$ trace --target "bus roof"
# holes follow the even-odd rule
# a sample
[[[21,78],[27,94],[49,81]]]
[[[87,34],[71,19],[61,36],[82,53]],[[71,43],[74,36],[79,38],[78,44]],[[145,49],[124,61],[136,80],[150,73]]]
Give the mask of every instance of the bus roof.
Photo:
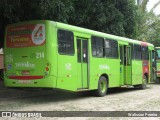
[[[82,32],[86,33],[98,36],[102,36],[107,38],[112,39],[123,41],[131,43],[140,44],[144,43],[148,45],[149,46],[154,47],[153,44],[150,43],[137,40],[135,40],[127,38],[114,35],[109,34],[96,31],[88,29],[75,26],[62,23],[58,22],[55,22],[57,26],[57,27],[62,28],[66,28],[66,29],[79,32],[84,31]]]

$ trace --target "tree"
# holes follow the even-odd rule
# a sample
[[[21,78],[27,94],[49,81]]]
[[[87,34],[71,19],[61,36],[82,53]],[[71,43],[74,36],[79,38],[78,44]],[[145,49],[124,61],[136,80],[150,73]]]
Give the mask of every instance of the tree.
[[[136,12],[137,18],[137,37],[136,37],[137,39],[145,41],[150,42],[157,46],[160,46],[160,34],[159,36],[160,30],[160,17],[159,15],[155,15],[154,12],[153,12],[156,7],[160,4],[160,0],[153,6],[149,12],[147,10],[147,6],[146,8],[148,0],[141,0],[141,4],[138,5],[137,14]]]
[[[11,0],[1,0],[0,3],[0,29],[1,27],[0,32],[0,48],[3,47],[4,40],[4,36],[5,26],[10,23],[12,23],[16,21],[19,21],[19,12],[21,11],[16,12],[18,11],[16,10],[20,8],[20,0],[13,0],[15,1]]]
[[[47,20],[45,19],[62,22],[78,26],[95,30],[111,34],[127,37],[131,38],[135,38],[136,36],[137,30],[135,26],[136,26],[136,14],[135,10],[137,9],[134,1],[132,0],[80,0],[82,1],[76,0],[36,0],[32,1],[26,0],[1,0],[0,5],[0,23],[1,29],[0,38],[4,39],[4,29],[6,25],[12,23],[21,21],[32,20]]]
[[[77,0],[75,0],[74,3],[75,7],[75,11],[74,15],[69,21],[69,23],[79,26],[95,30],[112,34],[116,35],[129,37],[133,37],[132,34],[135,34],[135,27],[134,29],[135,21],[134,17],[135,15],[135,2],[132,0],[120,0],[122,1],[114,0],[89,0],[91,1],[81,0],[81,2],[80,2]]]
[[[1,0],[0,3],[0,36],[1,40],[0,44],[0,48],[3,47],[4,35],[5,28],[7,24],[9,24],[21,21],[34,20],[39,19],[37,20],[42,20],[46,19],[58,21],[67,23],[67,22],[70,18],[71,14],[74,9],[73,8],[72,0],[36,0],[32,1],[26,0]]]

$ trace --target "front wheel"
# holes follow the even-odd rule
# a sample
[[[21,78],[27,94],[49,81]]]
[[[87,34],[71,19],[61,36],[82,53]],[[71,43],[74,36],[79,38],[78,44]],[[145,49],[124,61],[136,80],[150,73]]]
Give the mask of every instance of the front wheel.
[[[96,95],[100,97],[102,97],[106,95],[108,87],[108,84],[106,78],[103,76],[101,76],[98,83],[98,89],[96,91]]]

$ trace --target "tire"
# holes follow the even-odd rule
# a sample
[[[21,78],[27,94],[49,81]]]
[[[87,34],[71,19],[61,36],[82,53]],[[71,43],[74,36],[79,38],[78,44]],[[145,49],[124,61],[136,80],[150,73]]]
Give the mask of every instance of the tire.
[[[98,97],[102,97],[106,95],[108,87],[108,84],[106,78],[103,76],[101,76],[98,82],[98,89],[96,90],[96,94]]]
[[[159,84],[160,82],[160,78],[156,78],[156,82],[155,83]]]
[[[140,89],[146,89],[147,87],[147,78],[144,74],[142,84],[140,85]]]
[[[139,86],[141,85],[134,85],[134,89],[135,87],[136,89],[141,87]]]
[[[0,80],[3,80],[3,70],[0,70]]]

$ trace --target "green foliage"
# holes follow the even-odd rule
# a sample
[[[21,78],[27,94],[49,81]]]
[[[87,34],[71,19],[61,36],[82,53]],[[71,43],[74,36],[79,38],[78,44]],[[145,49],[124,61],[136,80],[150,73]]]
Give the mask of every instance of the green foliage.
[[[108,33],[116,35],[123,36],[132,37],[132,35],[134,32],[134,23],[135,25],[134,17],[135,13],[134,15],[135,3],[134,4],[133,0],[120,0],[122,1],[114,0],[89,0],[91,1],[82,0],[79,3],[79,0],[75,0],[74,3],[75,7],[75,11],[74,15],[70,20],[69,22],[72,24],[79,26],[84,27],[91,29]]]
[[[78,26],[95,30],[107,33],[126,37],[142,39],[143,37],[142,33],[144,33],[146,29],[148,29],[144,23],[146,23],[147,16],[146,15],[146,11],[143,15],[143,10],[136,6],[135,4],[135,0],[35,0],[31,1],[27,0],[1,0],[0,3],[0,35],[1,41],[4,37],[4,29],[6,25],[12,23],[21,21],[32,20],[47,20],[45,19],[52,20],[62,22]],[[144,7],[146,2],[144,2],[143,8],[146,8]]]
[[[142,40],[145,41],[152,43],[156,46],[160,46],[160,33],[159,35],[160,31],[160,16],[155,15],[153,12],[153,11],[158,5],[159,3],[160,5],[160,0],[155,4],[151,10],[151,11],[148,12],[146,9],[147,4],[148,0],[142,0],[142,1],[141,5],[140,3],[136,11],[136,35],[137,33],[136,39]]]
[[[63,22],[67,23],[70,18],[70,15],[71,17],[73,10],[74,12],[73,4],[72,0],[41,0],[39,3],[39,7],[40,5],[38,12],[41,12],[39,13],[40,19],[47,19],[57,21]]]

